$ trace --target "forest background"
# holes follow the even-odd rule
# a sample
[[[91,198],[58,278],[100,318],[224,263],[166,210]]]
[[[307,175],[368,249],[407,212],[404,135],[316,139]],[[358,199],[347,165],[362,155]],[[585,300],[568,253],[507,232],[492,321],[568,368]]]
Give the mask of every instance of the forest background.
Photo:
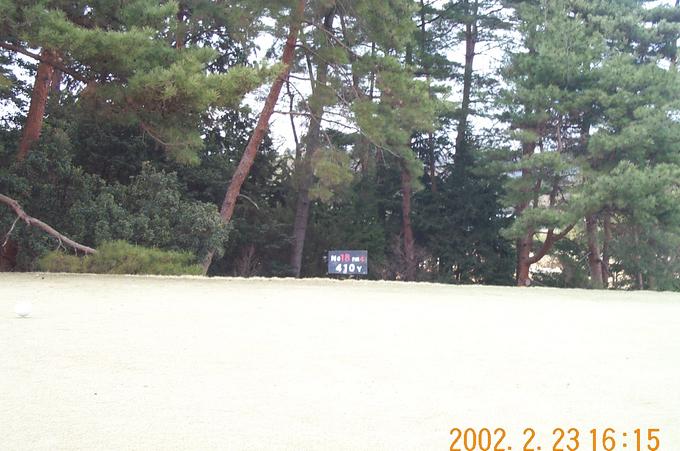
[[[680,84],[677,67],[680,9],[678,2],[627,0],[465,0],[171,1],[131,0],[119,1],[0,0],[0,270],[10,271],[50,270],[54,271],[314,277],[326,275],[325,253],[331,249],[368,249],[371,278],[475,284],[532,284],[565,287],[680,290]],[[289,138],[277,145],[267,126],[273,118]]]

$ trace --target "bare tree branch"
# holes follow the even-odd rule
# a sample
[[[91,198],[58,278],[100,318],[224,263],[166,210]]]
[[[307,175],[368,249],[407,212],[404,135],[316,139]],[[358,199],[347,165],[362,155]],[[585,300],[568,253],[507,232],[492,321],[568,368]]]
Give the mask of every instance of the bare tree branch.
[[[4,203],[12,209],[20,219],[24,221],[27,225],[37,227],[58,240],[60,244],[64,243],[72,248],[76,251],[80,251],[86,254],[91,254],[96,253],[96,250],[87,246],[81,244],[74,241],[57,231],[49,225],[38,219],[31,217],[25,212],[17,201],[0,193],[0,203]]]
[[[301,154],[301,144],[299,140],[296,126],[294,116],[293,118],[295,95],[291,92],[290,85],[290,81],[288,78],[286,81],[286,89],[290,100],[289,107],[290,118],[290,122],[295,144],[295,160],[296,164],[300,160]]]
[[[20,218],[18,217],[13,221],[12,225],[6,235],[3,243],[0,247],[1,248],[5,248],[14,229],[16,225],[16,224]]]
[[[258,205],[252,199],[246,195],[239,192],[238,197],[241,197],[249,201],[255,208],[259,210],[260,209]]]

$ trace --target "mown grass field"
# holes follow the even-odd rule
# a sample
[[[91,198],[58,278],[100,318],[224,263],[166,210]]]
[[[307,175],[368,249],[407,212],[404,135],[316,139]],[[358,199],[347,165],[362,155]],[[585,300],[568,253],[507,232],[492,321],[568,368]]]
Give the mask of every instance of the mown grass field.
[[[0,279],[0,450],[121,449],[346,450],[449,450],[452,428],[506,428],[505,446],[522,449],[525,427],[536,430],[534,444],[552,450],[555,427],[581,429],[581,449],[591,450],[589,429],[610,427],[631,434],[635,428],[660,428],[661,451],[680,450],[680,295],[668,293],[592,291],[321,280],[222,279],[26,274],[1,274]],[[16,318],[14,304],[31,300],[34,309],[30,318]]]

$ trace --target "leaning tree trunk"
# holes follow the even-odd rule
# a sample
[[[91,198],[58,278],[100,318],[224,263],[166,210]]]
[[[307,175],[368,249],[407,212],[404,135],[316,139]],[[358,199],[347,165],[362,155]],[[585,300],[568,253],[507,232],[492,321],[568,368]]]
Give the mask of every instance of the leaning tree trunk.
[[[30,105],[26,121],[19,144],[17,158],[18,161],[23,161],[27,156],[31,147],[39,138],[41,133],[47,101],[52,83],[54,70],[53,66],[41,60],[38,67],[31,96]],[[43,49],[41,56],[51,60],[54,56],[52,51]]]
[[[33,87],[29,109],[18,147],[16,161],[24,161],[28,155],[34,143],[38,141],[41,134],[47,102],[51,91],[60,87],[61,81],[61,73],[45,61],[41,61],[38,65]],[[0,251],[0,265],[3,271],[15,268],[19,249],[18,243],[8,237],[2,244]],[[48,60],[55,59],[56,55],[53,51],[43,49],[40,56]]]
[[[597,219],[595,215],[590,215],[585,218],[586,226],[587,243],[588,253],[588,263],[590,271],[591,281],[593,288],[603,288],[604,284],[603,280],[602,265],[602,261],[598,239],[597,232]]]
[[[305,0],[299,0],[291,17],[291,23],[288,36],[285,44],[281,60],[283,67],[271,87],[255,128],[247,145],[243,155],[232,177],[220,210],[220,215],[224,223],[229,223],[233,215],[237,198],[254,162],[258,149],[269,127],[269,120],[274,111],[283,83],[287,80],[293,60],[296,40],[304,14]],[[203,262],[203,271],[206,275],[211,264],[215,251],[210,249]]]
[[[309,219],[310,204],[309,191],[313,182],[312,159],[320,145],[321,129],[321,122],[324,112],[323,102],[313,102],[310,111],[311,116],[309,128],[306,139],[306,150],[301,164],[295,218],[293,230],[291,258],[290,262],[293,277],[300,277],[301,273],[303,253]],[[317,71],[316,82],[313,82],[313,96],[317,93],[319,88],[325,88],[327,83],[328,69],[328,61],[322,58],[319,62]],[[324,16],[323,31],[330,34],[332,29],[335,13],[335,7]]]
[[[412,186],[411,174],[408,169],[402,165],[401,172],[402,211],[402,220],[403,248],[406,266],[405,277],[407,281],[411,281],[415,280],[417,266],[415,256],[415,248],[413,230],[411,220],[411,208]]]

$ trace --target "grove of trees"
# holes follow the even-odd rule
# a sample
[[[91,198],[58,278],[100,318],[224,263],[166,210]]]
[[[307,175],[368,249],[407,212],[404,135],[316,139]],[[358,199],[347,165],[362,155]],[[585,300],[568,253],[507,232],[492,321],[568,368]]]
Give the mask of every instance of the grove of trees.
[[[680,30],[680,2],[635,0],[278,0],[274,1],[148,0],[0,0],[0,271],[40,270],[185,273],[214,275],[319,277],[326,274],[325,252],[331,249],[365,249],[369,251],[370,278],[467,284],[680,290],[680,78],[677,65]]]

